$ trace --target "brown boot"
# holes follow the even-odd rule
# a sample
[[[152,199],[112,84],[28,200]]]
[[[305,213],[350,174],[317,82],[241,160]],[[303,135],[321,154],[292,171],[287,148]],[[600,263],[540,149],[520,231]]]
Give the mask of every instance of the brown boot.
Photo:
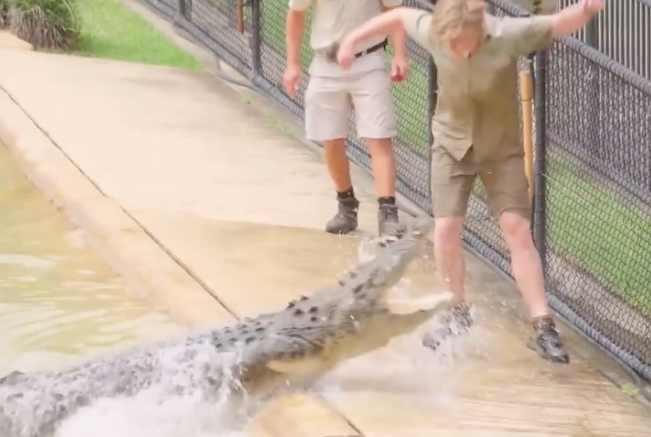
[[[378,231],[380,236],[385,237],[394,237],[399,238],[405,233],[405,228],[399,221],[397,205],[385,204],[379,206],[378,215]]]
[[[431,349],[436,350],[442,342],[451,337],[462,335],[468,332],[473,325],[474,321],[470,313],[472,307],[468,304],[463,302],[450,309],[448,313],[442,318],[442,326],[434,332],[425,334],[422,340],[423,345]]]
[[[570,360],[569,356],[562,343],[558,331],[555,326],[553,318],[548,315],[535,318],[532,323],[535,333],[528,343],[529,348],[536,351],[540,357],[551,362],[563,364],[568,364]]]
[[[338,199],[338,211],[334,217],[326,224],[326,232],[336,234],[347,234],[357,229],[358,225],[358,217],[359,201],[354,197],[350,197],[348,198]]]

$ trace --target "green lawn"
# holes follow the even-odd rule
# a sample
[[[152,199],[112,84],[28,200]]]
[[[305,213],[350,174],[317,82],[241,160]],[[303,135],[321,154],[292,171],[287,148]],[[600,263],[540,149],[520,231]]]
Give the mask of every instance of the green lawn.
[[[118,0],[80,0],[77,2],[82,27],[77,54],[86,56],[150,64],[172,66],[192,70],[202,70],[202,66],[194,57],[177,46],[165,36],[137,14],[125,6]]]
[[[550,249],[569,256],[582,267],[616,290],[621,297],[647,314],[651,316],[651,264],[648,259],[648,255],[651,251],[651,216],[627,203],[611,190],[585,178],[576,173],[575,167],[567,157],[551,155],[548,159],[548,171],[546,177],[548,194],[547,199],[547,221]]]

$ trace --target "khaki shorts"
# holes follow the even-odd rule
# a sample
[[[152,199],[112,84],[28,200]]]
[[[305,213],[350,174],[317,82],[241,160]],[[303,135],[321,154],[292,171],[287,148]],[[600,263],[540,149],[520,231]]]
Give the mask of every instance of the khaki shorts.
[[[376,139],[391,138],[397,135],[396,123],[391,88],[391,82],[387,71],[378,69],[362,73],[337,77],[329,77],[311,76],[305,95],[305,118],[306,136],[309,140],[322,141],[348,137],[350,112],[354,108],[358,138]]]
[[[464,216],[466,212],[470,195],[477,175],[484,185],[490,207],[494,217],[499,218],[506,211],[515,213],[529,220],[531,211],[530,199],[528,192],[528,182],[525,175],[523,155],[515,154],[496,161],[486,162],[477,162],[472,147],[461,161],[456,161],[443,147],[435,146],[432,152],[432,187],[433,211],[435,217]]]

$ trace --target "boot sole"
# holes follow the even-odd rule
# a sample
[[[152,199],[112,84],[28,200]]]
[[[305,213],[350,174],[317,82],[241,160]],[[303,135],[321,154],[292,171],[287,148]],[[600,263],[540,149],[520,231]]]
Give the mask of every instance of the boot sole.
[[[566,357],[558,357],[551,355],[545,350],[539,347],[536,342],[531,338],[527,344],[528,348],[536,352],[538,356],[547,361],[551,362],[555,364],[570,364],[570,358],[568,354]]]
[[[337,229],[330,229],[326,228],[325,231],[328,233],[338,235],[346,235],[354,232],[357,230],[356,226],[355,228],[343,230]]]

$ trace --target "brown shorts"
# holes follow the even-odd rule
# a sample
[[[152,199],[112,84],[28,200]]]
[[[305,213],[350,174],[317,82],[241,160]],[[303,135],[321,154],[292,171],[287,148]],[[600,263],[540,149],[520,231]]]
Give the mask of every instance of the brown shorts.
[[[479,176],[485,188],[492,213],[494,217],[498,218],[506,211],[515,213],[530,220],[531,207],[528,191],[528,183],[525,173],[523,155],[515,154],[502,159],[488,162],[478,162],[472,148],[467,153],[461,161],[457,161],[444,148],[435,145],[433,149],[431,166],[432,174],[432,187],[433,211],[435,217],[464,216],[476,177]]]

